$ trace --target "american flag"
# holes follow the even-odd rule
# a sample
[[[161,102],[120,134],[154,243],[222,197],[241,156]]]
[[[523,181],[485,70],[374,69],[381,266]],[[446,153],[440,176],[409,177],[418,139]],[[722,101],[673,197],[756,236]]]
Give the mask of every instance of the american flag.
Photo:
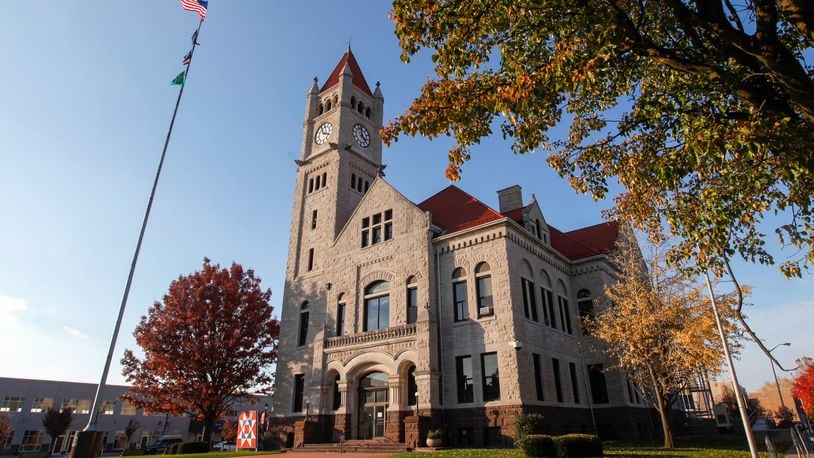
[[[197,12],[200,16],[201,20],[205,20],[207,10],[208,2],[207,0],[180,0],[184,10]]]

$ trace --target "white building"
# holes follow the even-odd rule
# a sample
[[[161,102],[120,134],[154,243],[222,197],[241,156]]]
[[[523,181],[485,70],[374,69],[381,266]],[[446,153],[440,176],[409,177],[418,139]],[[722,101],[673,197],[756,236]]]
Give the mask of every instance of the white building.
[[[5,415],[10,421],[13,431],[12,435],[0,443],[0,450],[12,449],[24,452],[54,449],[55,453],[69,451],[75,434],[87,425],[93,397],[96,392],[97,384],[58,381],[8,378],[0,378],[0,415]],[[168,416],[164,414],[149,414],[118,398],[126,392],[129,387],[118,385],[106,385],[96,430],[104,431],[103,451],[118,450],[128,448],[125,430],[131,421],[137,422],[141,425],[130,438],[129,448],[139,448],[151,444],[162,435],[177,435],[189,440],[195,440],[197,428],[186,416]],[[73,421],[68,432],[51,445],[51,437],[46,433],[42,423],[43,416],[49,408],[60,409],[73,408]],[[226,417],[226,421],[235,421],[240,410],[261,410],[271,402],[267,396],[258,396],[253,403],[245,402],[233,407]]]
[[[549,421],[550,433],[597,431],[605,437],[638,437],[650,429],[646,407],[626,380],[602,369],[609,366],[605,359],[588,351],[580,322],[580,314],[590,314],[605,285],[613,281],[614,269],[608,258],[618,235],[617,223],[605,223],[564,233],[551,226],[534,197],[525,201],[519,185],[498,191],[500,207],[494,210],[453,185],[417,204],[407,199],[383,178],[381,130],[384,98],[378,83],[372,92],[350,50],[321,87],[315,81],[307,95],[302,151],[295,185],[273,413],[274,430],[287,444],[375,439],[414,446],[430,426],[444,426],[447,445],[508,445],[514,435],[514,419],[521,413],[541,412]]]

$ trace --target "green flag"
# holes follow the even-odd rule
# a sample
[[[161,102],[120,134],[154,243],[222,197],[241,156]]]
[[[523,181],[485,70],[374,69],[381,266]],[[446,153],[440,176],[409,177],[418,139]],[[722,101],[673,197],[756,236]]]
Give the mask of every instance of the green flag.
[[[171,84],[174,85],[184,85],[185,81],[185,72],[181,72],[172,80]]]

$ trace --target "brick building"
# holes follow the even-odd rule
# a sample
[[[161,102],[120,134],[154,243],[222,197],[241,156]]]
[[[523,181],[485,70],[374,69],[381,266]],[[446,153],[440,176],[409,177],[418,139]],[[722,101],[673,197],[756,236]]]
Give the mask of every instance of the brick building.
[[[633,438],[649,431],[648,409],[628,381],[611,371],[602,356],[594,353],[581,329],[580,315],[593,313],[605,285],[614,280],[614,269],[608,258],[618,236],[618,224],[610,222],[563,233],[550,224],[534,197],[526,202],[519,185],[498,191],[499,208],[495,210],[453,185],[419,203],[410,202],[383,178],[381,130],[384,98],[378,83],[372,92],[353,54],[348,50],[321,88],[315,81],[307,95],[302,151],[296,178],[282,314],[282,323],[272,421],[280,440],[289,444],[377,439],[414,446],[430,426],[443,426],[447,445],[497,446],[510,444],[517,415],[536,411],[546,416],[550,433],[599,431],[604,437]]]

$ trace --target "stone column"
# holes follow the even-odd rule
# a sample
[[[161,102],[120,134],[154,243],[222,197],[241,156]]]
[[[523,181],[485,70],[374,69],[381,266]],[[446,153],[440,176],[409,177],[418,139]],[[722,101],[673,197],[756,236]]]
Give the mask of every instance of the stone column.
[[[390,400],[386,415],[385,434],[385,441],[398,443],[403,442],[404,438],[403,420],[404,416],[402,411],[405,401],[402,391],[401,377],[398,375],[391,375],[388,380]]]
[[[351,439],[352,428],[351,417],[351,409],[348,408],[349,397],[348,396],[348,392],[353,389],[354,383],[347,381],[339,381],[338,386],[341,400],[339,408],[335,412],[335,420],[333,436],[333,441],[338,442]]]

